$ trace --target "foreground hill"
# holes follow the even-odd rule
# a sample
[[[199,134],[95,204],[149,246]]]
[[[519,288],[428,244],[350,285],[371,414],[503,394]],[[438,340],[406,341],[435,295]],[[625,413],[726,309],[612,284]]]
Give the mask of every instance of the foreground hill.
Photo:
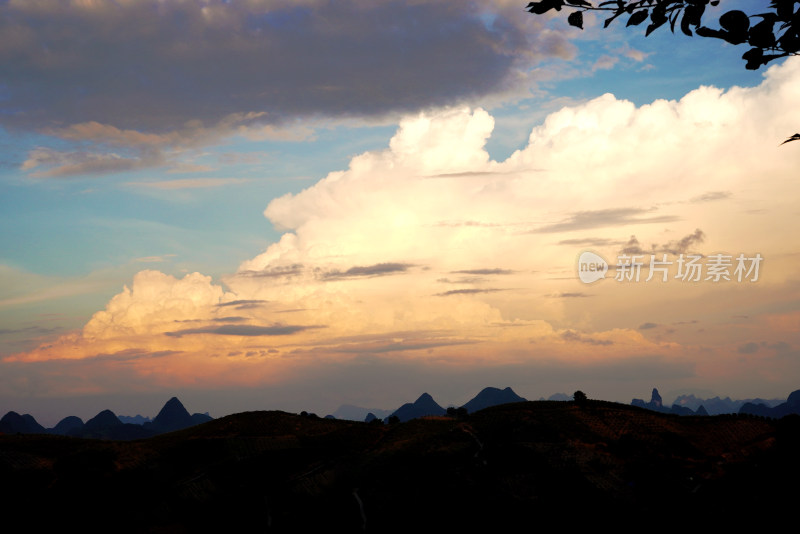
[[[506,404],[472,413],[466,420],[432,416],[387,426],[273,412],[245,412],[153,438],[129,442],[89,440],[44,435],[0,437],[1,502],[34,528],[58,527],[64,518],[78,517],[83,531],[187,532],[192,531],[340,532],[495,531],[511,528],[535,529],[554,522],[566,530],[608,523],[669,526],[692,530],[708,525],[731,526],[747,519],[768,518],[771,524],[792,513],[796,496],[792,489],[799,474],[800,417],[792,416],[776,421],[753,417],[680,417],[597,400],[583,403],[538,401]]]

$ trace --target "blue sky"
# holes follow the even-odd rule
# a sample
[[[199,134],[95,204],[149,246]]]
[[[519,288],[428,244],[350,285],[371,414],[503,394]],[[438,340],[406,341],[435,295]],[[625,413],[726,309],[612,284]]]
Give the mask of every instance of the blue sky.
[[[763,87],[765,70],[745,70],[741,46],[659,30],[649,37],[618,20],[607,29],[588,17],[583,31],[567,26],[566,15],[537,17],[524,12],[524,1],[422,2],[391,1],[111,2],[1,2],[0,107],[0,354],[7,369],[4,401],[11,410],[24,411],[23,396],[42,410],[48,399],[127,398],[190,390],[198,401],[231,389],[278,385],[293,393],[277,394],[269,401],[293,409],[311,388],[315,411],[331,411],[346,401],[385,407],[438,387],[446,402],[457,402],[486,374],[532,398],[580,385],[564,363],[551,379],[515,381],[517,365],[528,366],[520,344],[472,338],[488,368],[467,357],[462,388],[444,385],[440,363],[457,357],[438,347],[468,343],[456,324],[540,321],[550,329],[543,339],[578,340],[579,347],[621,344],[627,328],[642,344],[629,352],[659,356],[631,366],[608,356],[608,368],[597,369],[595,391],[615,401],[645,395],[663,375],[664,389],[711,388],[722,394],[781,396],[798,377],[778,364],[756,386],[746,387],[747,361],[737,376],[724,378],[695,364],[703,358],[672,360],[671,353],[732,352],[745,355],[772,350],[783,363],[797,355],[794,337],[771,330],[783,318],[752,326],[752,337],[725,347],[717,309],[702,317],[682,317],[675,302],[660,293],[640,321],[620,314],[618,324],[600,317],[623,297],[550,298],[581,293],[522,278],[503,284],[487,281],[498,273],[548,273],[552,280],[564,277],[562,255],[546,253],[551,263],[521,268],[502,244],[517,232],[468,237],[459,230],[440,236],[440,228],[498,226],[510,181],[424,187],[390,221],[393,228],[414,226],[407,236],[352,237],[397,206],[380,204],[402,198],[402,167],[424,176],[516,176],[535,192],[538,172],[557,173],[563,163],[525,155],[560,139],[555,123],[625,111],[624,100],[641,110],[659,99],[676,103],[701,86],[759,88],[785,94],[795,81],[788,75]],[[586,184],[548,190],[549,198],[507,228],[571,220],[578,206],[595,214],[623,209],[635,213],[607,237],[603,226],[535,243],[552,251],[569,240],[622,243],[634,235],[656,247],[703,229],[707,246],[736,246],[709,231],[727,213],[774,212],[774,219],[740,240],[743,253],[762,243],[784,259],[797,252],[775,234],[795,210],[771,205],[792,193],[775,185],[756,207],[749,183],[688,176],[690,167],[680,167],[683,199],[669,197],[658,183],[626,198],[585,204],[592,180],[610,179],[586,169]],[[146,336],[162,336],[181,321],[226,321],[261,328],[295,324],[314,338],[250,346],[229,353],[231,367],[185,379],[217,347],[171,346],[163,368],[94,362],[100,355],[161,354]],[[360,279],[320,297],[348,273],[370,273],[365,295],[385,296],[381,304],[364,304],[364,316],[381,316],[386,302],[401,301],[400,276],[418,277],[439,269],[431,284],[458,284],[458,293],[426,288],[424,295],[457,295],[472,318],[439,317],[436,336],[409,319],[432,305],[418,303],[396,308],[387,323],[355,328],[335,310],[339,298],[362,304]],[[265,315],[219,317],[163,304],[179,291],[206,291],[212,307],[238,301],[280,303]],[[374,372],[393,387],[352,394],[356,362],[342,346],[359,336],[384,340],[380,350],[358,346],[359,358],[392,353]],[[322,376],[300,380],[301,369],[265,362],[247,372],[236,357],[260,352],[302,355],[308,366],[319,353]],[[134,319],[114,310],[126,288],[138,287],[131,303],[161,282],[175,286]],[[565,162],[592,154],[601,168],[603,135],[601,126],[564,150]],[[202,334],[172,335],[169,342],[199,338],[240,342],[267,341],[244,330],[223,334],[205,325]],[[703,197],[722,200],[698,214],[642,215]],[[745,316],[796,312],[793,301],[777,303],[771,288]],[[637,328],[705,320],[721,329],[713,336],[681,334],[674,328]],[[773,123],[753,135],[772,146],[795,131]],[[686,154],[687,162],[730,158],[719,139],[707,153]],[[621,384],[605,377],[617,365],[640,377]],[[797,151],[789,144],[772,157],[797,162]],[[748,117],[729,119],[720,112],[720,123],[746,128]],[[73,348],[75,357],[55,356],[53,345]],[[190,288],[179,281],[194,272],[203,278]],[[317,309],[294,322],[285,311]],[[638,192],[625,177],[610,185]],[[654,148],[631,145],[630,159]],[[681,158],[678,152],[666,157],[658,172]],[[140,272],[157,272],[172,278],[136,278]],[[462,259],[462,267],[451,267],[440,255]],[[493,191],[483,205],[469,195]],[[755,3],[722,1],[724,10]],[[244,400],[230,403],[223,410],[244,409]],[[395,366],[412,369],[405,383]],[[572,301],[597,302],[581,311]],[[429,362],[419,355],[422,345],[432,353]],[[64,359],[85,360],[85,367],[64,363]],[[530,355],[530,374],[542,362]],[[608,92],[615,98],[605,103],[594,100]],[[209,376],[231,374],[217,385]],[[708,96],[708,110],[723,99]],[[773,183],[786,183],[778,168]],[[715,124],[715,114],[697,120]],[[775,281],[793,287],[793,277]],[[665,222],[657,233],[651,220]],[[99,335],[98,320],[110,330]]]

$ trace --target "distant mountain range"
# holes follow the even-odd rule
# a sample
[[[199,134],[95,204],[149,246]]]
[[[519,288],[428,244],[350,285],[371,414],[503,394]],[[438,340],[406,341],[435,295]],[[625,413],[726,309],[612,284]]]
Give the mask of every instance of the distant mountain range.
[[[402,422],[421,417],[430,416],[441,416],[446,414],[447,410],[437,403],[429,393],[423,393],[416,401],[407,403],[394,410],[367,408],[346,404],[339,407],[332,415],[337,419],[369,422],[378,419],[388,422],[390,417],[395,416]],[[472,399],[461,407],[470,413],[492,406],[513,402],[521,402],[527,400],[518,395],[509,387],[502,389],[494,387],[486,387]]]
[[[401,423],[414,419],[427,416],[442,416],[449,412],[436,402],[429,393],[423,393],[414,403],[406,403],[392,413],[389,417],[384,418],[384,422],[388,422],[390,418],[397,417]],[[509,387],[502,389],[491,387],[486,387],[473,398],[461,407],[468,413],[472,413],[490,407],[515,402],[522,402],[526,400],[518,395]]]
[[[138,414],[135,416],[117,415],[121,422],[126,423],[137,424],[141,425],[147,422],[151,422],[152,419],[149,417],[145,417]]]
[[[728,397],[721,399],[717,397],[706,399],[700,399],[692,395],[680,395],[670,407],[664,406],[662,398],[657,388],[653,388],[650,401],[645,401],[641,399],[633,399],[631,405],[663,413],[668,413],[680,415],[718,415],[736,413],[765,416],[779,418],[789,414],[800,414],[800,390],[791,393],[785,403],[778,399],[768,400],[759,399],[737,400],[732,400]]]
[[[702,405],[709,415],[715,415],[733,413],[739,413],[740,409],[747,403],[762,404],[771,407],[776,406],[785,401],[782,399],[732,399],[729,397],[721,398],[718,396],[711,398],[699,398],[692,394],[685,394],[677,397],[672,405],[689,408],[695,411]]]
[[[337,419],[357,421],[364,421],[367,416],[371,414],[375,417],[382,419],[392,414],[393,410],[389,410],[372,408],[365,408],[348,404],[344,404],[339,407],[332,415]]]
[[[51,434],[82,438],[120,440],[142,439],[165,433],[179,430],[212,420],[211,415],[196,413],[191,415],[177,398],[173,397],[164,406],[156,417],[152,420],[138,416],[144,421],[140,424],[124,422],[110,410],[104,410],[84,423],[79,417],[73,416],[64,417],[54,428],[46,429],[29,414],[20,415],[12,411],[8,412],[0,421],[0,434]]]
[[[800,389],[791,393],[785,402],[773,407],[767,405],[762,403],[748,402],[741,407],[739,413],[763,416],[775,418],[780,418],[790,414],[800,414]]]
[[[118,416],[110,410],[104,410],[84,423],[78,416],[67,416],[50,429],[39,424],[33,416],[10,411],[0,419],[0,434],[51,434],[83,438],[121,440],[141,439],[194,426],[214,419],[209,414],[189,413],[177,397],[172,397],[164,406],[155,418]],[[649,401],[634,398],[630,405],[662,413],[685,415],[715,415],[737,413],[779,418],[789,414],[800,414],[800,390],[792,392],[784,403],[779,399],[766,400],[760,399],[736,400],[715,398],[703,399],[690,395],[680,395],[670,407],[665,406],[657,388],[653,388]],[[455,408],[444,409],[429,393],[424,393],[413,402],[406,403],[394,410],[369,409],[351,405],[343,405],[327,418],[369,422],[376,419],[388,423],[391,417],[403,422],[427,416],[443,416]],[[469,414],[494,406],[527,401],[509,388],[486,387],[473,398],[457,410]],[[551,395],[548,400],[569,401],[572,397],[562,393]]]

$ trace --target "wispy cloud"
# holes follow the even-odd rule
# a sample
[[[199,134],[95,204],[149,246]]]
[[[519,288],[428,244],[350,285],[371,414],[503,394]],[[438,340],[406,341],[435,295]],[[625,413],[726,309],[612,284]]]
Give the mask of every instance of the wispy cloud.
[[[680,217],[672,215],[647,215],[655,211],[654,209],[634,208],[614,208],[609,209],[575,212],[562,222],[542,226],[532,231],[536,233],[551,233],[619,226],[624,226],[636,224],[650,224],[677,221]]]
[[[588,336],[583,335],[571,330],[566,330],[568,331],[563,332],[561,336],[562,339],[569,342],[576,342],[588,344],[593,345],[612,345],[614,341],[606,339],[599,339],[594,337]]]
[[[246,183],[250,182],[250,179],[238,178],[191,178],[189,179],[180,179],[160,181],[144,182],[129,182],[124,185],[128,186],[151,189],[166,190],[177,190],[188,189],[211,188],[224,187]]]
[[[470,295],[488,293],[492,293],[496,292],[505,291],[505,289],[495,288],[488,288],[484,289],[474,288],[469,288],[467,289],[461,289],[451,290],[444,292],[435,294],[438,296],[466,295]]]
[[[39,147],[29,152],[27,158],[21,165],[21,170],[29,172],[31,177],[40,178],[53,178],[86,175],[94,175],[129,171],[151,167],[160,164],[164,161],[162,154],[157,151],[141,151],[134,155],[123,155],[112,152],[59,151],[43,147]]]
[[[258,308],[263,306],[268,301],[262,300],[252,299],[254,300],[236,300],[224,303],[220,303],[215,306],[219,307],[233,307],[238,310]]]

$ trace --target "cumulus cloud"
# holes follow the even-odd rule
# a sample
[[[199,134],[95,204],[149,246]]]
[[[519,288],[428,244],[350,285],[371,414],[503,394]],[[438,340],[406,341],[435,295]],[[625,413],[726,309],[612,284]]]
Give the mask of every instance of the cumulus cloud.
[[[161,376],[184,377],[189,365],[210,381],[235,359],[237,368],[225,377],[232,383],[270,381],[319,365],[343,365],[354,357],[401,358],[420,366],[435,364],[452,368],[509,367],[545,362],[562,370],[632,361],[632,367],[669,361],[684,379],[688,368],[702,377],[744,381],[754,369],[780,377],[794,364],[776,360],[765,363],[765,351],[739,351],[755,338],[797,346],[797,316],[779,313],[798,298],[791,221],[796,215],[798,152],[776,147],[775,140],[800,122],[800,111],[793,105],[800,82],[800,61],[787,61],[768,70],[760,87],[725,91],[704,86],[678,101],[658,101],[639,107],[609,95],[558,110],[533,129],[526,146],[503,161],[493,161],[484,147],[495,123],[485,110],[451,107],[406,116],[385,149],[357,154],[346,169],[335,171],[307,189],[271,200],[263,213],[284,235],[218,283],[195,272],[180,279],[144,270],[80,331],[13,358],[24,361],[112,354],[132,345],[147,353],[171,351],[169,356],[147,359],[145,372],[163,371]],[[590,299],[575,273],[579,245],[590,245],[609,258],[622,245],[644,249],[642,242],[673,251],[762,253],[766,267],[757,283],[620,282],[610,277],[594,284]],[[653,325],[672,324],[703,316],[706,328],[666,331],[656,342],[641,335]],[[727,322],[732,314],[758,315],[774,313],[757,334]],[[687,202],[716,191],[732,192],[719,202]],[[233,310],[247,321],[219,324]],[[198,321],[198,328],[177,329],[175,321]],[[441,292],[443,282],[467,285]],[[749,213],[754,203],[766,210],[757,216]],[[458,281],[445,278],[456,273],[466,276]]]

